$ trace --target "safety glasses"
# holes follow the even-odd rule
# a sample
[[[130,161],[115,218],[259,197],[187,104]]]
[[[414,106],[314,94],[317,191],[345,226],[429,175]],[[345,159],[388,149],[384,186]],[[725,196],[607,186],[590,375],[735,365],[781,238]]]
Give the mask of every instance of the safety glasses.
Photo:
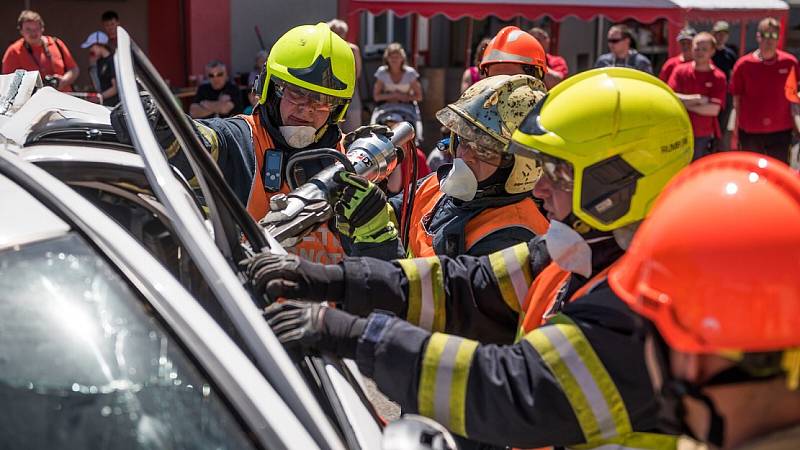
[[[545,154],[536,150],[520,144],[512,140],[509,146],[509,153],[521,155],[535,160],[542,169],[542,174],[557,189],[569,192],[573,191],[574,181],[574,170],[573,165],[569,162],[560,158]]]
[[[492,149],[489,149],[481,146],[477,143],[462,137],[452,132],[451,131],[450,141],[450,153],[455,157],[463,158],[464,155],[468,153],[480,161],[496,167],[500,166],[503,161],[502,155]]]
[[[276,94],[279,98],[283,98],[291,104],[298,107],[303,107],[317,111],[329,113],[335,109],[339,105],[346,103],[346,100],[327,95],[314,92],[283,82],[275,82]]]

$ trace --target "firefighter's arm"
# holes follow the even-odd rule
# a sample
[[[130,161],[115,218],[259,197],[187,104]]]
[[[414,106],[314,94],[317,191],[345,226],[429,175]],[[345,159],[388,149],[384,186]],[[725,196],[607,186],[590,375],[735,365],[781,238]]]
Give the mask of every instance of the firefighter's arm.
[[[345,280],[345,308],[353,313],[364,316],[377,309],[387,310],[429,331],[446,332],[493,342],[511,342],[515,335],[518,319],[527,291],[535,276],[549,262],[549,258],[543,257],[539,240],[533,240],[483,257],[461,256],[454,258],[439,256],[399,260],[388,262],[365,258],[347,258],[343,264]]]
[[[381,314],[372,314],[357,347],[357,363],[364,374],[373,378],[382,392],[399,403],[404,412],[418,413],[435,419],[456,434],[487,443],[523,447],[534,447],[550,445],[566,445],[584,442],[583,434],[574,413],[557,380],[532,345],[527,340],[511,346],[481,345],[476,341],[446,334],[428,332],[403,321]]]

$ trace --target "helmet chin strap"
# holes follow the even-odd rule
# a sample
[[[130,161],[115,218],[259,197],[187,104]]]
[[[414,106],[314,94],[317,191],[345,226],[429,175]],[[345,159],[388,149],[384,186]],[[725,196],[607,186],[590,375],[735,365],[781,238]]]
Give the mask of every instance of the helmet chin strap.
[[[718,412],[711,398],[702,392],[703,385],[694,384],[685,380],[673,379],[664,384],[664,389],[670,391],[673,395],[677,396],[678,415],[683,422],[683,429],[694,438],[711,444],[719,448],[723,447],[725,423],[724,419]],[[685,423],[685,410],[681,401],[683,396],[689,396],[702,402],[707,408],[709,415],[709,425],[707,434],[705,439],[698,438],[690,427]]]

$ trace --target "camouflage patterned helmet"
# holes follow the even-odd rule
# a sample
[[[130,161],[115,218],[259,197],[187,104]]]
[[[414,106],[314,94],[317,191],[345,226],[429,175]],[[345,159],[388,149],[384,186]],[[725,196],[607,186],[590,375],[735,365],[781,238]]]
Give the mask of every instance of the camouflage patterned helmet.
[[[527,75],[498,75],[481,80],[469,87],[458,100],[437,112],[436,116],[438,120],[459,138],[475,143],[479,159],[500,155],[509,160],[513,158],[506,150],[512,134],[538,101],[544,97],[547,91],[543,81]],[[515,193],[530,191],[538,178],[540,171],[537,165],[527,158],[513,157],[515,166],[506,184],[506,192]]]

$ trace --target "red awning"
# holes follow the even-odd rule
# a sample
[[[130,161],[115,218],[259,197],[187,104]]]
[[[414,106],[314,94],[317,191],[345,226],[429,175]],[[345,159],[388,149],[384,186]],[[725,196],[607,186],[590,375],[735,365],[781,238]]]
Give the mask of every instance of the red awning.
[[[413,13],[426,17],[442,14],[452,20],[468,17],[482,19],[491,15],[507,21],[518,16],[533,20],[546,15],[558,21],[570,16],[585,20],[591,20],[601,15],[613,21],[633,19],[647,24],[659,19],[665,19],[677,25],[682,25],[688,20],[736,20],[766,15],[788,15],[788,6],[783,0],[445,0],[429,1],[407,0],[339,0],[340,16],[349,17],[363,11],[379,14],[390,10],[401,17]]]
[[[668,20],[671,48],[679,29],[689,22],[707,22],[719,20],[734,22],[754,21],[769,16],[776,17],[781,23],[781,46],[784,41],[785,30],[788,18],[789,6],[782,0],[431,0],[427,1],[411,0],[339,0],[339,17],[347,21],[350,26],[351,39],[355,39],[359,32],[359,19],[361,11],[379,14],[390,11],[400,16],[412,14],[429,17],[441,14],[452,20],[468,17],[482,19],[492,15],[506,21],[521,16],[531,21],[547,15],[557,22],[570,16],[589,21],[601,15],[614,22],[633,19],[642,23],[651,23],[660,19]]]

